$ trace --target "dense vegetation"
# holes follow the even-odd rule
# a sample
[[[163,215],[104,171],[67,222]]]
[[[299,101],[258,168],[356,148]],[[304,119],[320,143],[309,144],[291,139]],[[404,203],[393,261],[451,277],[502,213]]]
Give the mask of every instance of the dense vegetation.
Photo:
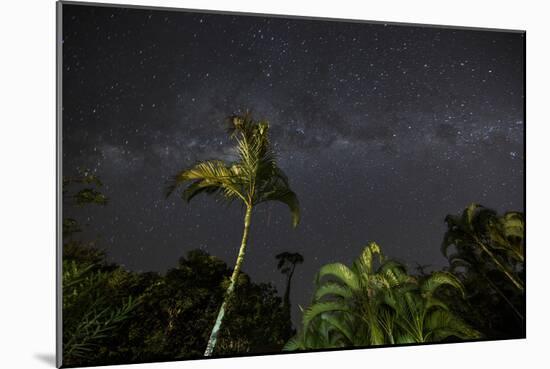
[[[463,242],[466,238],[456,238],[461,229],[448,217],[449,231],[445,236],[444,250],[455,250],[449,255],[450,267],[438,272],[409,274],[405,265],[385,257],[376,243],[369,244],[350,267],[336,262],[323,266],[316,275],[312,304],[304,310],[303,321],[295,336],[289,312],[291,302],[286,292],[282,299],[272,284],[256,284],[244,273],[239,273],[235,291],[237,298],[231,300],[216,348],[216,355],[277,352],[283,349],[292,350],[425,342],[454,341],[481,338],[491,339],[524,337],[524,295],[498,266],[511,270],[524,285],[524,271],[515,258],[493,244],[485,231],[476,236],[500,263],[492,263],[481,245]],[[219,259],[199,250],[193,250],[179,260],[178,265],[165,274],[132,272],[106,261],[104,253],[96,249],[93,243],[86,244],[69,239],[64,245],[63,268],[64,363],[69,366],[170,360],[202,357],[233,271]],[[523,245],[523,241],[516,238],[517,227],[523,227],[522,214],[512,213],[499,217],[491,211],[504,237],[511,245]],[[289,289],[293,268],[303,260],[299,254],[285,253],[278,255],[279,265],[274,264],[286,277]],[[484,212],[489,210],[473,205],[468,211]]]
[[[448,227],[442,246],[442,251],[449,261],[449,270],[461,280],[467,297],[464,302],[457,300],[456,294],[448,294],[447,298],[453,309],[469,323],[485,333],[486,337],[498,339],[525,337],[525,260],[525,220],[523,212],[508,212],[501,216],[492,210],[473,203],[459,215],[450,215],[445,218]]]
[[[64,340],[64,364],[68,366],[160,361],[202,357],[212,325],[215,320],[232,272],[222,260],[199,250],[193,250],[179,260],[178,265],[164,274],[130,272],[115,264],[106,263],[103,253],[87,245],[73,243],[65,245],[63,282],[64,286],[63,306]],[[233,300],[222,328],[216,351],[217,355],[275,352],[280,351],[292,334],[286,311],[276,290],[271,284],[253,283],[246,274],[240,272],[235,291],[238,298]]]
[[[405,265],[390,259],[386,259],[375,242],[367,246],[351,267],[338,263],[329,264],[322,267],[317,274],[311,306],[304,310],[302,326],[298,334],[287,343],[284,350],[298,350],[361,346],[451,341],[483,338],[492,339],[520,338],[525,336],[525,271],[524,267],[525,225],[524,214],[517,212],[508,212],[501,217],[494,211],[477,204],[472,204],[459,215],[448,215],[445,220],[448,227],[442,243],[442,251],[449,261],[449,267],[444,270],[425,273],[421,267],[419,275],[408,275]]]
[[[350,267],[340,263],[334,263],[323,266],[316,277],[316,288],[314,292],[312,305],[304,311],[302,329],[285,347],[286,350],[331,348],[353,346],[434,342],[442,341],[451,338],[468,339],[479,338],[480,334],[466,324],[450,310],[446,303],[437,297],[437,292],[442,288],[448,286],[463,293],[462,285],[456,277],[447,272],[436,272],[424,277],[417,277],[407,274],[405,266],[395,261],[385,259],[377,243],[370,243]]]
[[[295,267],[305,261],[301,254],[288,252],[279,254],[273,264],[285,277],[286,287],[282,298],[272,284],[255,283],[241,270],[248,241],[248,234],[254,207],[266,201],[280,201],[289,206],[295,227],[300,219],[298,200],[282,170],[278,168],[269,142],[267,122],[254,122],[249,115],[231,117],[231,135],[237,142],[238,160],[229,164],[214,160],[200,163],[176,175],[170,185],[169,194],[181,186],[183,199],[188,201],[199,193],[220,195],[229,201],[238,200],[245,206],[243,237],[233,269],[215,256],[199,250],[189,251],[174,267],[163,274],[151,272],[135,273],[109,261],[93,242],[85,242],[74,237],[84,228],[75,218],[63,219],[63,362],[65,366],[76,366],[158,361],[241,354],[363,346],[457,341],[461,340],[519,338],[525,336],[525,219],[523,213],[511,212],[501,215],[478,204],[469,205],[461,214],[446,216],[447,231],[443,236],[441,250],[449,263],[448,267],[427,273],[422,267],[412,274],[405,264],[384,256],[378,243],[370,242],[350,266],[338,262],[324,265],[315,276],[311,304],[303,310],[302,322],[296,330],[292,325],[290,292]],[[101,192],[102,182],[88,171],[79,170],[74,177],[65,177],[63,181],[63,201],[68,206],[106,206],[110,200]]]

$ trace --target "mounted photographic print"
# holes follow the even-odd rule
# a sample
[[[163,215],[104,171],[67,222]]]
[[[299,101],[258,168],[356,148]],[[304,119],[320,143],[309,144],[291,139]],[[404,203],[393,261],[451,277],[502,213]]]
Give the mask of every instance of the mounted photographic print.
[[[68,2],[59,2],[58,11],[58,366],[75,367],[395,346],[525,338],[525,31],[497,30]]]

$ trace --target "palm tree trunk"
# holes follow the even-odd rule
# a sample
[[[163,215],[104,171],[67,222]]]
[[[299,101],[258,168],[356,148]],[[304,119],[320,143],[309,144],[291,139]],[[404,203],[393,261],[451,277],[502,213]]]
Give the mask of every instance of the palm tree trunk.
[[[283,300],[283,308],[286,320],[285,325],[286,328],[289,334],[290,335],[291,335],[292,329],[291,310],[290,301],[290,290],[292,277],[294,272],[295,264],[293,264],[291,272],[288,274],[286,287]]]
[[[244,221],[244,229],[240,249],[230,281],[230,284],[225,293],[224,299],[219,311],[213,328],[212,329],[204,355],[205,356],[211,356],[215,348],[218,336],[228,303],[232,297],[238,276],[240,270],[244,259],[248,237],[250,225],[252,210],[252,206],[247,206]]]
[[[517,288],[522,292],[524,291],[524,287],[522,283],[516,279],[506,267],[501,263],[497,259],[493,253],[476,237],[474,235],[474,238],[476,242],[482,249],[493,261],[515,286]]]
[[[524,316],[519,312],[513,304],[505,295],[489,278],[485,273],[481,272],[481,273],[485,279],[493,289],[493,290],[497,292],[513,310],[522,321],[524,320]]]
[[[290,294],[291,282],[294,271],[295,265],[293,265],[292,269],[287,278],[287,283],[286,287],[283,302],[284,300],[284,307],[290,312]],[[289,314],[290,317],[290,313]]]

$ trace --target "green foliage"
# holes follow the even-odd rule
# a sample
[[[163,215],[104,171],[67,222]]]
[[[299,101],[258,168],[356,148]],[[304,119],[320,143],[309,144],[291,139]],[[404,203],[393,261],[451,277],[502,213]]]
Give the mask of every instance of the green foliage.
[[[82,229],[77,220],[76,220],[72,218],[64,218],[63,221],[62,227],[63,237],[65,238],[73,234],[77,233],[82,232]]]
[[[113,294],[117,290],[116,281],[128,273],[117,267],[107,265],[104,252],[87,246],[70,238],[74,233],[83,232],[78,220],[66,217],[63,221],[63,237],[64,241],[62,275],[63,299],[63,361],[65,365],[78,365],[87,360],[98,357],[98,351],[107,346],[111,336],[123,326],[131,317],[138,302],[129,295],[120,298]],[[81,206],[90,204],[101,205],[106,205],[108,201],[106,196],[96,189],[102,186],[100,179],[89,171],[77,170],[77,175],[73,177],[63,177],[63,199],[71,205]],[[81,187],[77,191],[74,187]],[[68,190],[73,190],[71,195]]]
[[[77,205],[93,204],[102,205],[106,205],[108,201],[106,196],[101,193],[101,192],[94,189],[89,188],[85,188],[80,190],[73,195],[74,200]]]
[[[339,263],[325,265],[319,271],[316,278],[316,286],[312,305],[303,311],[303,321],[301,331],[287,343],[284,350],[295,350],[405,343],[434,342],[450,339],[469,339],[481,337],[479,333],[470,327],[448,309],[447,305],[436,297],[437,292],[445,286],[462,292],[462,283],[450,273],[436,272],[424,278],[408,275],[404,266],[394,261],[385,259],[377,243],[370,243],[350,267]]]
[[[519,274],[523,270],[524,252],[524,215],[517,212],[509,212],[501,217],[497,216],[496,212],[477,204],[471,204],[460,216],[448,215],[446,221],[448,228],[442,246],[442,250],[445,256],[449,258],[450,263],[455,268],[480,261],[501,272],[513,285],[519,291],[524,291],[524,282]],[[449,256],[447,251],[451,247],[455,247],[456,253]]]
[[[110,336],[131,318],[134,310],[138,302],[130,296],[117,298],[117,280],[125,277],[126,272],[117,267],[107,266],[103,260],[98,258],[101,253],[95,253],[82,251],[79,258],[71,258],[68,254],[64,254],[63,267],[63,358],[65,365],[76,365],[95,356],[102,346],[106,346]],[[66,248],[72,252],[86,248],[73,243]]]
[[[102,188],[103,184],[97,175],[93,174],[90,170],[77,169],[77,176],[64,176],[62,182],[63,199],[72,199],[75,204],[80,206],[88,204],[105,205],[108,203],[108,198],[97,189]],[[69,189],[74,187],[78,187],[82,188],[71,195],[69,193]]]
[[[178,265],[165,274],[129,272],[114,264],[107,263],[101,251],[74,242],[65,247],[63,280],[64,288],[63,318],[64,322],[64,364],[70,366],[119,364],[193,358],[202,356],[214,320],[222,300],[232,271],[219,259],[199,250],[190,251],[185,258],[180,259]],[[236,298],[232,300],[216,351],[218,355],[279,351],[290,336],[287,327],[289,323],[276,289],[270,284],[253,284],[246,274],[241,273],[235,290]]]
[[[92,173],[92,171],[88,169],[77,168],[76,172],[77,172],[75,176],[63,176],[62,182],[63,190],[65,190],[68,185],[75,184],[80,184],[96,186],[100,187],[103,185],[102,182],[98,176]]]
[[[77,168],[77,176],[64,176],[62,180],[62,187],[63,201],[69,205],[75,205],[80,207],[86,205],[99,205],[104,206],[108,204],[108,197],[98,190],[103,186],[100,179],[89,170],[84,170]],[[64,240],[77,232],[82,232],[82,228],[77,220],[72,218],[64,218],[62,226],[62,233]]]
[[[457,276],[465,287],[466,295],[465,301],[449,291],[442,297],[452,306],[454,311],[490,338],[512,338],[524,336],[525,297],[524,293],[525,277],[524,261],[525,245],[525,216],[518,212],[508,212],[500,217],[495,211],[473,203],[463,211],[461,215],[450,215],[446,217],[447,229],[442,246],[443,253],[449,260],[449,270]]]

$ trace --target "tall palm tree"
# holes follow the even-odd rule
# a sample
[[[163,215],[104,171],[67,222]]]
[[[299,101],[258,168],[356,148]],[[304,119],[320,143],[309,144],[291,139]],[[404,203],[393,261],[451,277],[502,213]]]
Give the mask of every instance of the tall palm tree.
[[[293,227],[297,226],[300,216],[298,199],[296,195],[290,188],[288,178],[281,169],[277,166],[276,157],[271,147],[268,134],[269,126],[266,121],[254,121],[249,113],[230,117],[230,137],[236,140],[238,156],[236,161],[228,163],[218,160],[211,160],[200,162],[192,167],[184,170],[174,176],[167,189],[168,196],[180,186],[186,186],[182,193],[183,200],[189,201],[199,193],[216,194],[229,201],[238,200],[244,205],[244,228],[240,247],[232,275],[216,320],[210,335],[204,356],[211,356],[215,348],[221,325],[229,302],[233,296],[236,283],[245,255],[253,210],[255,206],[268,201],[278,201],[287,205],[291,211]]]
[[[479,333],[472,329],[450,311],[446,305],[435,296],[435,291],[444,284],[458,289],[462,288],[459,281],[449,273],[437,272],[422,280],[407,274],[404,266],[394,261],[385,260],[378,245],[373,242],[368,245],[350,267],[340,263],[329,264],[322,267],[317,275],[317,284],[312,305],[303,312],[303,326],[300,332],[286,344],[284,350],[292,350],[340,347],[439,341],[448,337],[456,337],[465,339],[479,337]]]
[[[303,256],[299,253],[282,252],[276,255],[276,259],[279,260],[277,267],[281,272],[287,276],[286,286],[284,296],[283,302],[285,309],[290,317],[290,295],[291,281],[297,264],[302,264],[304,260]]]

